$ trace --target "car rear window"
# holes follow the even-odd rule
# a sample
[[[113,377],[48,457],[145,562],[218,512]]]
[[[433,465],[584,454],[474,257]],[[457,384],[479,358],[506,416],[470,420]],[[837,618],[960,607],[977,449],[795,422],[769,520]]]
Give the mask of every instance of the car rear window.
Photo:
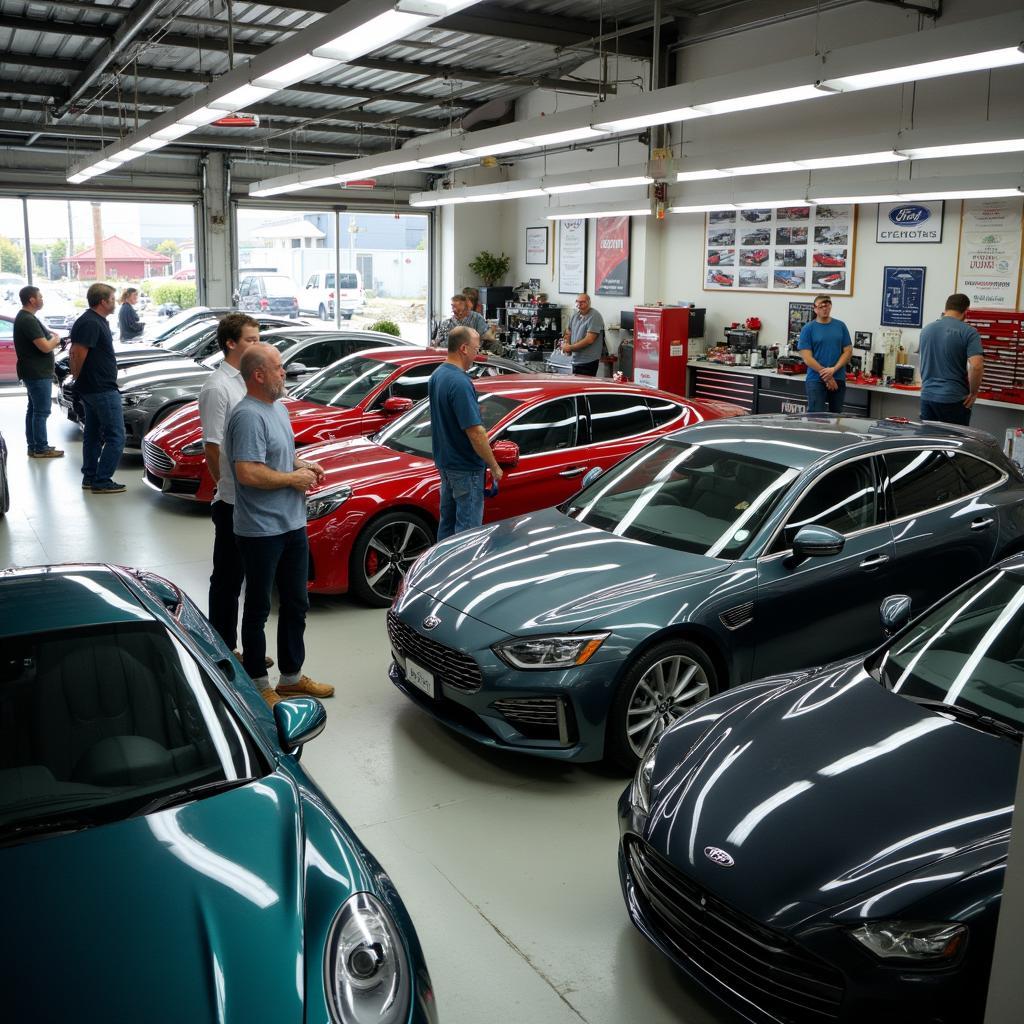
[[[297,295],[297,290],[293,282],[289,279],[283,276],[277,277],[272,277],[268,276],[263,278],[264,287],[267,295],[271,297],[290,297]]]
[[[339,287],[342,289],[358,289],[358,280],[355,274],[351,273],[342,273],[339,277]]]

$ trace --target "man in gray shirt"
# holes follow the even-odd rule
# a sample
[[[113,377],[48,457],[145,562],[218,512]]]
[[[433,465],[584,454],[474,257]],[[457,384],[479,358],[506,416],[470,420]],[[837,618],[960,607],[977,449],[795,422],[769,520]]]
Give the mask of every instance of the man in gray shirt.
[[[308,543],[306,534],[305,493],[324,477],[319,464],[296,457],[293,430],[285,407],[278,401],[285,392],[285,374],[278,350],[260,342],[247,348],[238,366],[247,392],[229,414],[222,446],[222,462],[229,464],[235,485],[234,530],[243,562],[246,585],[241,627],[244,668],[268,701],[273,704],[267,672],[265,625],[271,609],[272,590],[276,582],[279,601],[277,653],[281,676],[275,693],[280,697],[306,694],[322,698],[334,695],[334,686],[318,683],[303,674],[305,617],[307,610]]]
[[[584,375],[596,377],[604,345],[605,325],[601,314],[592,307],[589,295],[585,293],[579,295],[576,303],[577,311],[571,318],[563,336],[562,352],[571,355],[573,374]]]
[[[967,295],[956,292],[947,298],[942,318],[925,326],[919,338],[920,365],[922,381],[920,419],[963,425],[969,425],[972,408],[981,386],[984,370],[983,346],[978,331],[964,320],[971,301]]]

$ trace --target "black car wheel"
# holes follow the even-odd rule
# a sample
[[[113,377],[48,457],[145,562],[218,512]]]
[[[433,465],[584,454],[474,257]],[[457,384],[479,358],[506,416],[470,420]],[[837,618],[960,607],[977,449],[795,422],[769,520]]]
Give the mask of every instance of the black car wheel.
[[[435,542],[434,529],[424,519],[410,512],[397,511],[382,515],[366,526],[357,538],[353,550],[350,571],[350,589],[363,602],[374,607],[389,607],[396,596],[401,580],[415,559]]]
[[[639,658],[627,671],[614,698],[608,722],[607,756],[626,770],[634,770],[651,743],[679,717],[717,692],[717,675],[707,654],[694,643],[683,640],[669,640],[655,646]]]

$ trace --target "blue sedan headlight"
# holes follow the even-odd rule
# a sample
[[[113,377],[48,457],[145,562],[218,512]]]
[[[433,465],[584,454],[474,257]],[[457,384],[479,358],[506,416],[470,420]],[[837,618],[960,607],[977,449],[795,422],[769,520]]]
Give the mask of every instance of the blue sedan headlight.
[[[325,954],[324,971],[331,1017],[335,1024],[398,1024],[407,1020],[412,990],[407,954],[398,929],[381,903],[369,893],[361,892],[350,897],[339,911],[332,926]]]
[[[853,929],[850,935],[882,960],[901,959],[928,961],[952,960],[963,947],[967,938],[968,928],[963,924],[947,922],[934,923],[903,921],[872,921]]]
[[[604,632],[598,633],[513,639],[494,645],[492,649],[501,659],[514,668],[529,670],[542,670],[563,668],[583,665],[588,661],[610,634]]]

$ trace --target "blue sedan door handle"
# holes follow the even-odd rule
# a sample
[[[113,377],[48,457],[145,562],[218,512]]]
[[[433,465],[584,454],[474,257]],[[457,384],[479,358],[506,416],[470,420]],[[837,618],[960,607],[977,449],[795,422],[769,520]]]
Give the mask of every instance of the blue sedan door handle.
[[[984,530],[993,524],[994,520],[993,518],[981,518],[973,520],[969,528],[973,531],[979,531]]]
[[[858,566],[867,571],[871,571],[878,568],[889,561],[889,556],[885,554],[878,554],[862,561]]]
[[[564,478],[569,478],[579,476],[585,474],[589,468],[585,466],[577,466],[560,471],[558,475]]]

